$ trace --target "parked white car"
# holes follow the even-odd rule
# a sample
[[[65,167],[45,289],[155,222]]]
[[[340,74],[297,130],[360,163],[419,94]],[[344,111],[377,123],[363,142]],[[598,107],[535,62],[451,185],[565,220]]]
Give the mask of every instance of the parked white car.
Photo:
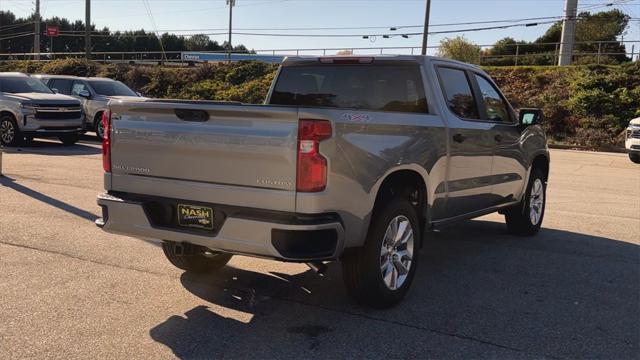
[[[626,132],[626,137],[625,146],[629,154],[631,161],[635,163],[640,163],[640,118],[637,118],[630,121],[629,125]]]

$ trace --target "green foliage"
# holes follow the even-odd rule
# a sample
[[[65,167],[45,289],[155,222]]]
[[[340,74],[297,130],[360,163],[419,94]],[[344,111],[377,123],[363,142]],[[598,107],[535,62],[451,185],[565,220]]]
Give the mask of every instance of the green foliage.
[[[622,146],[623,137],[620,136],[631,119],[640,116],[640,63],[632,63],[621,66],[544,67],[487,68],[487,70],[501,87],[507,97],[515,107],[541,107],[545,114],[545,128],[553,139],[588,147],[603,147]]]
[[[100,29],[92,25],[91,30],[94,35],[92,43],[94,52],[143,52],[150,51],[161,52],[160,39],[165,51],[220,51],[228,48],[226,43],[220,44],[203,34],[195,34],[189,37],[166,33],[162,34],[159,39],[155,33],[143,30],[123,31],[117,31],[113,32],[107,27]],[[55,39],[52,51],[47,37],[43,35],[40,52],[84,52],[84,38],[76,36],[62,36]],[[33,38],[28,36],[0,40],[0,53],[27,53],[34,52],[33,45]],[[12,31],[18,32],[31,31],[34,19],[33,15],[26,18],[17,18],[11,11],[0,11],[0,23],[1,27],[15,26]],[[52,18],[42,19],[42,30],[46,25],[57,25],[62,32],[77,32],[81,33],[85,31],[85,25],[81,20],[71,21],[65,18],[54,17]],[[242,44],[234,47],[233,51],[245,53],[249,51]],[[147,59],[160,59],[160,53],[147,55]]]
[[[454,38],[445,38],[440,43],[438,51],[438,55],[444,57],[469,63],[479,64],[480,60],[481,50],[479,46],[468,40],[463,36],[459,36]]]
[[[624,45],[617,40],[624,35],[629,23],[630,17],[617,9],[593,14],[584,11],[578,15],[576,30],[576,44],[574,50],[576,54],[597,54],[599,50],[603,54],[618,54],[616,55],[604,55],[599,58],[594,55],[576,56],[576,64],[619,64],[630,60],[624,55],[626,51]],[[503,55],[514,55],[516,51],[516,45],[519,45],[519,55],[518,65],[552,65],[557,62],[556,45],[547,43],[557,43],[561,42],[562,21],[558,21],[550,26],[548,30],[543,35],[533,42],[519,41],[508,37],[498,41],[492,48],[486,51],[483,64],[497,66],[514,65],[515,59],[496,56]],[[608,42],[599,46],[598,41]],[[539,56],[542,54],[549,54],[546,56]]]
[[[68,59],[64,60],[56,60],[45,63],[40,70],[45,74],[66,75],[73,75],[87,77],[95,76],[97,72],[97,67],[96,63],[85,61],[87,60],[75,59]]]
[[[552,140],[594,148],[622,146],[623,139],[621,135],[629,120],[640,116],[640,62],[613,66],[585,66],[563,67],[534,66],[524,67],[489,67],[485,68],[498,84],[514,107],[537,107],[543,109],[546,121],[544,125]],[[177,68],[161,66],[134,66],[123,64],[100,64],[71,59],[45,63],[41,62],[17,61],[0,63],[0,71],[20,71],[30,73],[48,73],[84,76],[95,74],[120,80],[148,97],[232,101],[260,104],[265,98],[276,72],[277,66],[258,62],[242,62],[227,64],[206,64],[193,68]]]

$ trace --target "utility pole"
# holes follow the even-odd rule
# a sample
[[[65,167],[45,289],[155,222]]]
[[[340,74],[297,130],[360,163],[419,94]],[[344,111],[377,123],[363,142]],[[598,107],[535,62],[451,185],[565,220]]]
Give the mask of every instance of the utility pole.
[[[40,60],[40,43],[41,27],[40,4],[40,0],[35,0],[35,28],[34,45],[33,50],[35,54],[34,57],[35,60]]]
[[[565,0],[565,16],[564,16],[562,33],[559,56],[558,65],[563,66],[571,65],[572,61],[575,38],[575,34],[577,17],[578,0]]]
[[[85,56],[87,60],[91,60],[92,55],[91,34],[91,0],[85,0]]]
[[[426,0],[426,12],[425,16],[424,27],[422,43],[422,50],[421,54],[426,56],[427,52],[428,34],[429,29],[430,13],[431,4],[431,0]]]
[[[227,0],[227,4],[229,5],[229,25],[228,46],[228,61],[231,62],[231,54],[233,49],[232,44],[232,26],[233,12],[232,10],[235,5],[235,0]]]

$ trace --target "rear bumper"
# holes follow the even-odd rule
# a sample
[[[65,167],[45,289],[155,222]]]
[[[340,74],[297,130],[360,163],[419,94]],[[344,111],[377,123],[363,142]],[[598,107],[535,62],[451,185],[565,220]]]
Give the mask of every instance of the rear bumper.
[[[103,217],[96,221],[97,225],[107,232],[153,241],[160,241],[164,240],[190,243],[225,252],[298,262],[338,259],[344,247],[344,228],[337,215],[326,214],[301,217],[295,214],[264,212],[253,209],[230,208],[211,204],[215,212],[223,213],[224,219],[215,232],[208,233],[158,225],[150,211],[148,199],[135,196],[104,194],[99,196],[97,201],[103,212]]]

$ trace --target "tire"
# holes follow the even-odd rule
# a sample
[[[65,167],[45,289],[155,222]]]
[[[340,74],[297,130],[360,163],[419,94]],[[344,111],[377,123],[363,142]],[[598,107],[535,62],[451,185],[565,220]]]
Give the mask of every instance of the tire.
[[[2,145],[9,146],[19,146],[23,140],[23,136],[15,120],[11,115],[5,115],[0,118],[0,141]]]
[[[541,227],[543,221],[546,204],[546,177],[540,169],[534,168],[531,173],[527,189],[520,204],[512,208],[505,212],[506,225],[510,233],[519,236],[532,236],[538,233]]]
[[[178,243],[169,241],[165,241],[162,245],[163,250],[165,255],[172,265],[187,272],[198,273],[208,273],[219,269],[225,266],[229,262],[233,255],[225,253],[210,251],[205,247],[184,243]],[[209,255],[204,255],[206,251]]]
[[[98,140],[102,141],[103,139],[103,130],[102,117],[102,113],[98,113],[94,118],[94,130],[98,139]]]
[[[637,164],[640,164],[640,153],[629,153],[629,157],[631,161]]]
[[[376,308],[389,308],[400,302],[405,296],[410,287],[418,265],[420,235],[419,220],[415,209],[407,198],[394,198],[375,213],[364,246],[355,253],[345,256],[342,260],[343,276],[347,290],[359,303]],[[395,249],[383,245],[388,245],[387,236],[389,231],[393,231],[393,222],[400,220],[400,226],[404,223],[411,226],[413,237],[402,243]],[[395,256],[402,264],[404,269],[408,268],[408,272],[402,275],[397,262],[389,261]],[[394,286],[393,281],[395,269],[396,281]],[[408,260],[404,255],[410,256]],[[384,256],[383,252],[388,252]]]
[[[79,136],[76,134],[72,134],[74,135],[63,135],[59,136],[59,140],[66,146],[71,146],[77,143],[79,139]]]

